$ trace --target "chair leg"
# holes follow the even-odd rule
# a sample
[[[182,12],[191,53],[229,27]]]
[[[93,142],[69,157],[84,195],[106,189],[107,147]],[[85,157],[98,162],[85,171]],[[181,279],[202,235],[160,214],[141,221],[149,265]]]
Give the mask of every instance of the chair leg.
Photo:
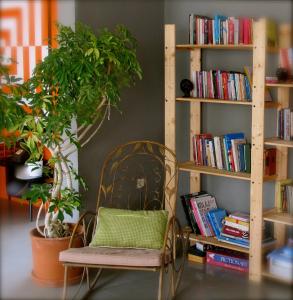
[[[158,295],[158,300],[162,300],[163,285],[163,281],[164,267],[161,267],[159,276],[159,280]]]
[[[174,264],[172,264],[171,267],[171,291],[172,299],[176,298],[175,297],[176,290],[175,285],[175,271]]]
[[[68,268],[65,264],[64,269],[64,284],[63,291],[62,300],[65,300],[66,299],[67,283],[68,271],[67,273],[68,269]]]

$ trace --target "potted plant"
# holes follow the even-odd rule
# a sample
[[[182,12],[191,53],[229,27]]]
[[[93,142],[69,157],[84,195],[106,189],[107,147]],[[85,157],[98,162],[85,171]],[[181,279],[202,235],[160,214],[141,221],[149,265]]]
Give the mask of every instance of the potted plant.
[[[68,157],[79,148],[84,146],[95,136],[105,120],[109,119],[112,108],[119,109],[121,88],[133,85],[137,78],[141,78],[142,72],[136,56],[137,42],[124,26],[117,26],[113,32],[106,29],[101,30],[97,36],[89,27],[77,23],[75,31],[66,26],[58,25],[58,31],[57,40],[59,47],[55,49],[50,49],[48,56],[36,66],[32,76],[28,81],[22,84],[16,84],[15,78],[7,76],[5,82],[9,87],[9,93],[1,92],[1,100],[0,129],[5,128],[9,131],[16,131],[20,133],[13,139],[21,141],[20,146],[28,151],[30,155],[29,161],[34,163],[42,157],[44,147],[50,150],[51,157],[48,162],[49,167],[44,167],[43,173],[53,167],[53,182],[33,185],[26,195],[32,202],[42,199],[36,222],[36,229],[32,232],[40,239],[48,241],[62,239],[70,234],[70,227],[64,223],[64,214],[72,216],[73,210],[80,208],[81,200],[80,193],[73,189],[72,183],[75,178],[84,186],[84,182],[74,169]],[[46,207],[44,226],[40,226],[42,207]],[[72,133],[71,126],[73,118],[79,124],[76,130]],[[21,107],[26,107],[26,113]],[[40,256],[46,256],[39,251]],[[4,69],[2,65],[2,76]]]

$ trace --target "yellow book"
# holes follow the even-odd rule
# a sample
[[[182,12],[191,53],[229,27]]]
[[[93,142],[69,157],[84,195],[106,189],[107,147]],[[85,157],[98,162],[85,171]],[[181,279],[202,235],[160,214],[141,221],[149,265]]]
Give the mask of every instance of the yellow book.
[[[249,222],[246,222],[239,220],[236,219],[231,217],[225,217],[225,220],[229,222],[235,223],[240,225],[249,227]]]
[[[188,254],[188,261],[199,263],[200,263],[204,264],[206,260],[206,258],[204,257],[199,256],[191,254]]]

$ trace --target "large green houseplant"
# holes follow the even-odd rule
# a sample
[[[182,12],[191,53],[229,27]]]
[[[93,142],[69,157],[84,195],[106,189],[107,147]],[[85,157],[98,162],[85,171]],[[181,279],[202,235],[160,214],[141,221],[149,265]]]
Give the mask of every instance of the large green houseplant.
[[[65,213],[71,216],[74,209],[79,209],[81,201],[80,194],[72,188],[73,178],[80,179],[69,161],[68,156],[77,149],[86,145],[95,135],[105,120],[109,119],[111,108],[119,108],[120,94],[122,88],[133,85],[136,79],[141,77],[141,69],[137,59],[136,50],[136,41],[125,27],[119,26],[112,32],[104,28],[97,36],[89,27],[77,23],[75,31],[66,26],[59,25],[57,39],[59,47],[55,49],[50,49],[48,56],[36,66],[32,76],[28,81],[22,84],[17,84],[14,78],[7,76],[2,78],[2,82],[8,86],[9,93],[1,90],[0,107],[0,130],[5,128],[9,131],[19,132],[18,136],[10,135],[10,139],[6,137],[5,142],[21,140],[20,145],[28,151],[30,155],[29,160],[33,162],[39,159],[42,155],[44,145],[51,153],[49,164],[53,170],[53,184],[34,184],[26,196],[33,202],[41,198],[42,202],[37,218],[36,227],[41,235],[47,237],[61,237],[68,234],[67,228],[63,223]],[[45,204],[47,208],[45,219],[44,230],[40,225],[40,216]],[[77,122],[78,128],[72,133],[71,125],[74,118]],[[29,106],[30,113],[24,112],[20,105]],[[1,75],[5,75],[5,68],[1,65]]]

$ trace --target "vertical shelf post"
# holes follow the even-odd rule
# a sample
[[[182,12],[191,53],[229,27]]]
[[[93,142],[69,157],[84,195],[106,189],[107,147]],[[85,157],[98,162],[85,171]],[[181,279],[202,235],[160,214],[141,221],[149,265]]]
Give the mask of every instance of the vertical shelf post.
[[[282,180],[287,178],[288,174],[288,147],[276,147],[277,152],[276,163],[276,168],[277,180]],[[292,47],[291,34],[290,30],[291,28],[289,24],[281,24],[279,30],[279,44],[280,48],[288,48]],[[289,101],[290,93],[288,88],[279,87],[277,92],[278,110],[290,107],[289,106]],[[284,245],[285,241],[286,228],[284,224],[274,223],[274,236],[277,242],[276,247],[280,247]],[[277,198],[278,200],[277,189],[275,192],[275,207],[277,207]]]
[[[176,153],[176,143],[175,110],[175,73],[175,54],[176,49],[175,38],[175,24],[166,24],[165,27],[165,145]],[[176,205],[176,199],[177,195],[174,195],[172,199],[172,203],[166,202],[165,205],[165,209],[169,211],[173,209],[170,206]],[[175,187],[175,185],[170,187],[171,189]]]
[[[201,103],[199,102],[190,102],[190,135],[189,139],[190,143],[190,161],[194,161],[193,154],[193,147],[192,138],[195,134],[199,134],[201,131]],[[192,75],[192,71],[200,71],[201,69],[201,49],[194,49],[190,51],[190,78],[192,78],[191,73]],[[190,193],[200,191],[200,173],[196,173],[192,172],[190,174]]]
[[[264,139],[264,107],[265,85],[265,70],[266,48],[266,19],[260,19],[259,21],[255,21],[253,25],[253,71],[252,124],[251,173],[250,196],[250,231],[249,272],[249,278],[254,281],[261,281],[262,247],[262,225],[263,195],[263,161]]]

